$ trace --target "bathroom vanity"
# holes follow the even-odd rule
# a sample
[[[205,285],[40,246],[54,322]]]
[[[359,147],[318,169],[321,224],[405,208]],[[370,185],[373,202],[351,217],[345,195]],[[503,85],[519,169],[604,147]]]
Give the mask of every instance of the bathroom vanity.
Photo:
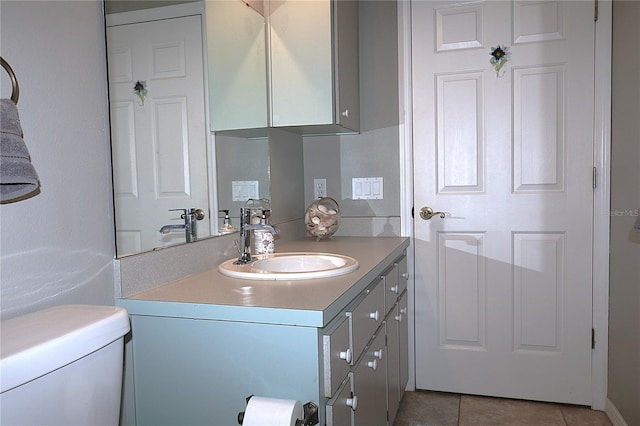
[[[338,237],[333,240],[316,242],[310,239],[285,243],[276,248],[282,252],[321,252],[342,254],[359,260],[359,268],[351,273],[330,278],[301,280],[249,280],[225,277],[215,268],[120,300],[117,304],[127,308],[131,318],[132,338],[128,346],[128,358],[131,362],[136,424],[141,425],[170,425],[183,424],[238,425],[237,417],[246,407],[249,395],[299,400],[303,403],[312,402],[319,407],[319,424],[342,426],[353,424],[371,426],[392,424],[407,381],[407,266],[405,252],[410,240],[400,237]]]

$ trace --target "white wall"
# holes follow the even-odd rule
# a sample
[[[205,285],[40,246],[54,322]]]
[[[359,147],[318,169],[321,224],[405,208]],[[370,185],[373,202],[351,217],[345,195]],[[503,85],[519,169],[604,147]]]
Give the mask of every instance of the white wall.
[[[640,206],[640,1],[613,1],[612,104],[611,209],[610,280],[609,381],[608,399],[613,403],[628,425],[640,425],[640,407],[638,403],[640,392],[640,235],[631,231]]]
[[[20,85],[19,112],[25,140],[42,185],[40,194],[25,201],[0,206],[0,315],[6,318],[47,306],[71,303],[113,304],[113,273],[114,239],[108,135],[108,112],[102,3],[98,1],[4,1],[0,2],[0,38],[1,54],[13,67]],[[2,97],[8,97],[10,92],[5,74],[2,78]]]
[[[305,204],[313,202],[313,178],[327,178],[327,194],[339,203],[341,210],[340,227],[335,235],[364,236],[392,236],[401,235],[400,222],[400,180],[398,90],[398,50],[397,5],[395,1],[359,1],[359,49],[361,130],[359,134],[335,136],[304,136]],[[383,200],[352,200],[352,181],[353,177],[383,177]]]

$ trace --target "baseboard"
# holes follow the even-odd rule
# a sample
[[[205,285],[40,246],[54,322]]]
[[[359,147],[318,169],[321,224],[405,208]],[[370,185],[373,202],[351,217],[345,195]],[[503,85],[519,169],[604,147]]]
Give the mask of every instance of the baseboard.
[[[622,415],[620,413],[611,400],[607,399],[605,407],[605,412],[611,422],[615,426],[628,426]]]

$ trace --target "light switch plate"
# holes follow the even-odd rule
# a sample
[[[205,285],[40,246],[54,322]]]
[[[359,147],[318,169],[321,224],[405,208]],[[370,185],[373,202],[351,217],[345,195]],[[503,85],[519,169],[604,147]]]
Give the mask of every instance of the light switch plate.
[[[366,178],[352,178],[352,199],[383,199],[383,177],[368,177]]]
[[[259,181],[232,181],[232,201],[240,201],[240,202],[248,200],[250,198],[255,199],[259,199]]]

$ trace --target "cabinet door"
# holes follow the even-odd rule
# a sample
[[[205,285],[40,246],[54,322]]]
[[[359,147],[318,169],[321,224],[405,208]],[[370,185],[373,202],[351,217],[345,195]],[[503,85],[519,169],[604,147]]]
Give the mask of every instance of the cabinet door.
[[[346,426],[353,425],[353,410],[357,408],[357,399],[353,397],[351,376],[349,375],[346,380],[338,390],[333,398],[326,402],[326,426]]]
[[[305,133],[322,133],[323,126],[332,131],[358,131],[360,127],[358,45],[358,2],[351,0],[325,0],[307,1],[284,0],[270,3],[269,28],[270,112],[271,116],[270,127],[303,127]],[[342,126],[337,129],[334,124]]]
[[[398,410],[401,397],[400,384],[400,333],[399,308],[396,304],[387,317],[385,324],[386,328],[387,348],[386,360],[387,366],[387,398],[389,421],[392,425]]]
[[[399,314],[398,317],[399,339],[399,367],[400,369],[399,374],[400,378],[399,395],[399,400],[401,400],[405,390],[408,380],[408,317],[407,294],[406,290],[398,302],[398,310]]]
[[[341,320],[323,334],[323,344],[324,396],[330,398],[347,375],[353,360],[353,355],[349,341],[349,323],[345,314]]]
[[[265,33],[265,19],[258,12],[239,1],[206,1],[207,42],[208,58],[208,80],[211,126],[213,131],[241,129],[262,128],[267,126],[267,79]]]
[[[394,264],[391,269],[387,270],[383,275],[385,291],[385,316],[395,306],[398,297],[401,291],[399,291],[398,278],[398,268],[397,264]]]
[[[402,294],[406,290],[409,277],[408,271],[407,260],[407,256],[403,256],[393,264],[396,265],[398,269],[398,295]]]
[[[385,339],[384,327],[381,327],[376,337],[361,358],[353,371],[353,392],[358,402],[357,406],[354,412],[354,424],[357,426],[385,426],[387,422],[386,386]]]
[[[329,124],[333,123],[332,37],[331,0],[309,1],[300,1],[286,0],[277,2],[270,2],[269,26],[270,36],[270,76],[271,126],[275,127],[317,124]]]
[[[335,106],[335,122],[350,130],[359,131],[360,127],[359,86],[358,5],[357,1],[344,0],[334,2],[335,12],[334,21],[336,35],[334,40],[335,58],[335,75],[336,93]]]

